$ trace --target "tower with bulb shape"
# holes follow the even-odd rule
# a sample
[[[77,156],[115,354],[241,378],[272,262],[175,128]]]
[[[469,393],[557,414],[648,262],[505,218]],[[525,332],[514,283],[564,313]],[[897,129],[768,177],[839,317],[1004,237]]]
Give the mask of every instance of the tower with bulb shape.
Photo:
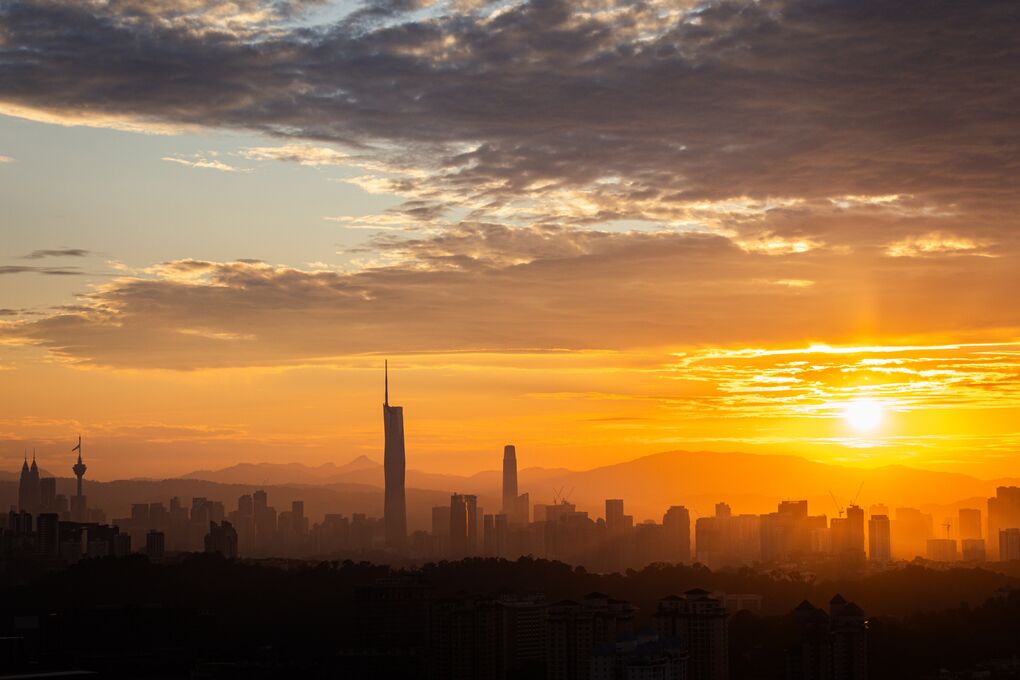
[[[82,459],[82,445],[81,436],[79,435],[77,445],[71,450],[78,452],[77,462],[71,467],[77,479],[77,492],[72,505],[72,518],[76,521],[86,521],[86,498],[83,494],[83,478],[86,472],[87,468]]]

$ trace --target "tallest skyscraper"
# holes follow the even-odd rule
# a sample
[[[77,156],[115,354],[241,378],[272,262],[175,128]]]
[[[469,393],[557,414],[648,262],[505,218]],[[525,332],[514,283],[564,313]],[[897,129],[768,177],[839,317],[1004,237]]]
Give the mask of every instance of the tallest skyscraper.
[[[407,535],[405,489],[405,456],[403,414],[402,407],[388,405],[388,360],[384,369],[384,424],[385,438],[384,461],[385,494],[384,503],[384,522],[386,546],[391,549],[404,550]]]
[[[514,445],[506,445],[504,448],[503,463],[502,504],[502,512],[508,515],[512,515],[515,510],[518,492],[516,449]]]

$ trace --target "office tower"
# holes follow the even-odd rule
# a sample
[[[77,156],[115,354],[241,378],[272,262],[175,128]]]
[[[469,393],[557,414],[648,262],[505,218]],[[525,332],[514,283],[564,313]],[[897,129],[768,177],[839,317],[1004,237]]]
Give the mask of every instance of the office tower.
[[[986,545],[990,553],[990,559],[1005,559],[998,554],[1000,530],[1012,528],[1020,528],[1020,487],[1013,486],[1009,487],[1000,486],[996,490],[996,496],[988,499],[987,534],[988,540]]]
[[[624,501],[621,499],[607,499],[605,502],[605,513],[606,527],[611,534],[617,533],[623,530],[624,524]]]
[[[689,655],[689,680],[727,680],[729,676],[728,627],[728,614],[722,602],[702,589],[694,589],[686,592],[683,597],[671,596],[660,600],[654,618],[655,627],[662,639],[679,639],[686,642]]]
[[[690,562],[691,555],[690,548],[690,513],[684,506],[671,506],[663,516],[662,525],[664,531],[665,549],[668,561],[685,563]]]
[[[237,511],[239,516],[246,517],[250,517],[254,516],[254,506],[253,497],[248,494],[244,494],[239,497]]]
[[[964,539],[978,539],[983,537],[982,527],[981,512],[979,509],[967,508],[960,508],[958,514],[959,538]]]
[[[268,496],[266,491],[262,490],[256,490],[252,496],[253,512],[257,517],[260,512],[264,512],[268,506]]]
[[[477,505],[477,496],[470,494],[464,494],[465,512],[467,519],[467,555],[477,555],[479,548],[479,539],[481,519],[481,510]]]
[[[983,562],[987,560],[986,551],[986,547],[985,540],[981,538],[971,538],[969,539],[962,539],[961,544],[962,560],[969,562]]]
[[[292,520],[295,532],[301,535],[307,534],[308,530],[308,520],[304,514],[304,501],[292,501]]]
[[[868,524],[869,532],[869,557],[872,562],[883,563],[887,563],[891,561],[891,525],[888,516],[884,515],[873,515],[870,519]]]
[[[957,545],[955,539],[947,538],[932,538],[927,540],[927,544],[926,555],[928,560],[939,562],[953,562],[957,560]]]
[[[507,515],[501,513],[494,516],[495,554],[502,557],[510,557],[509,552],[509,523]]]
[[[111,542],[111,554],[116,557],[123,557],[130,555],[132,543],[130,534],[122,532],[118,532],[113,535]]]
[[[518,494],[516,449],[514,445],[507,445],[504,447],[503,462],[502,493],[502,512],[505,514],[511,514],[514,509],[514,504]]]
[[[452,494],[449,515],[449,556],[453,559],[461,559],[467,555],[468,535],[468,521],[467,508],[464,495],[458,494]]]
[[[36,515],[40,512],[41,491],[40,487],[39,472],[34,453],[33,459],[30,467],[26,455],[19,480],[19,495],[18,502],[20,510]]]
[[[78,455],[77,462],[71,467],[77,479],[76,491],[76,495],[72,501],[71,514],[73,520],[81,522],[87,520],[87,500],[83,493],[83,478],[87,470],[87,466],[83,463],[82,454],[82,445],[81,436],[79,435],[77,444],[72,450],[72,452],[77,451]]]
[[[915,557],[926,555],[927,539],[933,537],[933,520],[931,515],[914,508],[902,507],[895,510],[895,519],[891,524],[892,543],[893,553],[897,558],[910,560]]]
[[[42,513],[38,515],[37,524],[37,544],[38,552],[42,555],[50,557],[57,557],[59,554],[59,516],[55,513]]]
[[[998,559],[1002,561],[1020,560],[1020,528],[1007,528],[999,530],[998,541]]]
[[[214,522],[209,522],[209,533],[205,535],[204,544],[204,549],[206,553],[218,553],[229,559],[238,557],[238,539],[237,534],[232,525],[227,521],[223,521],[218,524]]]
[[[385,486],[384,509],[385,542],[387,547],[394,550],[404,550],[407,535],[405,491],[405,448],[404,439],[403,408],[398,406],[390,406],[388,400],[388,361],[384,369],[384,433],[385,437],[384,460],[384,476]]]
[[[150,530],[146,535],[146,553],[150,558],[157,559],[162,558],[165,553],[165,535],[162,531]]]
[[[530,520],[530,497],[528,492],[517,496],[514,500],[512,511],[508,515],[508,522],[515,526],[525,526],[529,524]]]
[[[56,512],[56,478],[50,477],[39,479],[40,499],[40,504],[39,506],[40,512]]]
[[[486,514],[483,516],[482,549],[482,554],[487,557],[492,557],[497,555],[496,548],[495,519],[493,514]]]
[[[830,620],[832,663],[832,680],[867,680],[867,632],[864,613],[855,603],[847,601],[838,593],[830,602]]]
[[[149,523],[149,503],[143,503],[141,504],[132,504],[131,509],[131,519],[132,523],[136,523],[139,527],[143,527]]]
[[[865,546],[864,525],[864,509],[856,505],[850,505],[846,509],[847,532],[844,550],[847,558],[852,559],[863,559]]]

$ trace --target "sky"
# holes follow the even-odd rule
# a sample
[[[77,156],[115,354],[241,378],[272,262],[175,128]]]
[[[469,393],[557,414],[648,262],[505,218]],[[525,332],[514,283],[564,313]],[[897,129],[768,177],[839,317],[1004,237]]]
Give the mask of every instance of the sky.
[[[761,0],[757,2],[386,0],[6,0],[0,10],[0,466],[13,470],[35,448],[44,468],[61,471],[80,432],[93,478],[159,477],[247,462],[338,463],[382,455],[382,362],[390,360],[391,402],[404,405],[409,468],[465,473],[498,468],[503,444],[516,443],[520,465],[585,469],[672,449],[784,453],[859,467],[901,464],[992,477],[1020,475],[1020,284],[1018,219],[1020,6],[1008,1]]]

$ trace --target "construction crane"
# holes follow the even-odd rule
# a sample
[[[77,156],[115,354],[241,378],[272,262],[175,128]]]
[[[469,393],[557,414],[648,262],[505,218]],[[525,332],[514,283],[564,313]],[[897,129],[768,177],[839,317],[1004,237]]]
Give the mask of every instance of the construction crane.
[[[831,489],[829,492],[832,499],[837,510],[839,518],[842,518],[844,514],[844,508],[840,506],[840,505],[833,493],[832,494]]]
[[[945,527],[946,533],[946,538],[950,540],[950,532],[952,525],[951,521],[947,518],[945,522],[941,526]]]

